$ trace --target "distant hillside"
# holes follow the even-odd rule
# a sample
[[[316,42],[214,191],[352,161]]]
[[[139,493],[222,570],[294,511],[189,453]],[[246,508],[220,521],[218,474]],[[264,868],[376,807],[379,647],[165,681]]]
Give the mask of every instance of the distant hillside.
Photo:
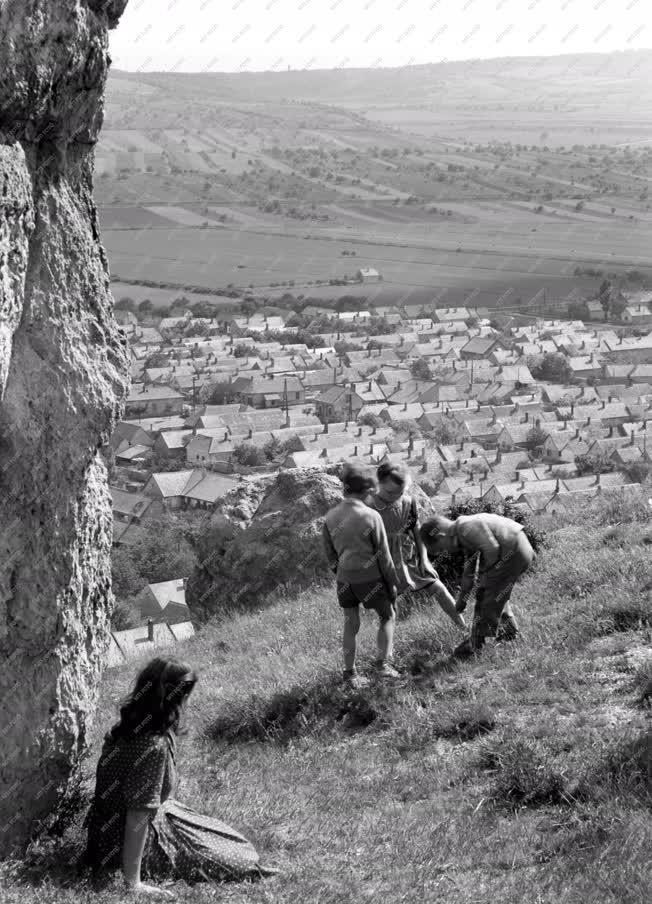
[[[447,104],[476,96],[523,103],[530,89],[539,97],[553,97],[557,91],[571,105],[580,106],[588,100],[596,103],[614,98],[626,87],[641,89],[649,100],[652,95],[650,84],[652,77],[652,50],[637,50],[613,53],[573,54],[545,57],[512,57],[483,60],[469,60],[394,68],[313,70],[296,70],[272,72],[210,73],[126,73],[114,69],[109,84],[108,102],[121,92],[117,82],[125,81],[153,88],[171,97],[189,96],[194,99],[253,102],[289,100],[347,106],[377,104],[437,102]],[[637,107],[643,97],[637,94]]]

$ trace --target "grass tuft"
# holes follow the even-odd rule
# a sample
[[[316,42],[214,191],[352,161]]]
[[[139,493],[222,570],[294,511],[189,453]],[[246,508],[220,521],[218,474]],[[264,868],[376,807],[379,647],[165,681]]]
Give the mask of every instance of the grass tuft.
[[[648,805],[652,803],[652,728],[643,732],[634,734],[629,733],[624,737],[615,741],[605,750],[596,766],[587,772],[579,790],[583,797],[589,797],[595,800],[603,800],[615,797],[631,797]]]
[[[553,757],[540,742],[520,738],[512,740],[497,740],[483,747],[477,765],[494,773],[494,778],[491,796],[496,805],[516,809],[523,807],[536,807],[546,804],[570,803],[570,799],[567,791],[565,777],[556,769]]]
[[[266,741],[286,744],[302,736],[329,733],[336,725],[351,730],[365,728],[372,724],[385,724],[383,698],[388,696],[388,690],[384,692],[382,686],[366,693],[348,688],[341,683],[333,679],[309,687],[295,685],[284,691],[277,693],[267,700],[261,696],[252,696],[246,702],[233,705],[205,728],[205,735],[209,740],[233,743],[248,741]]]

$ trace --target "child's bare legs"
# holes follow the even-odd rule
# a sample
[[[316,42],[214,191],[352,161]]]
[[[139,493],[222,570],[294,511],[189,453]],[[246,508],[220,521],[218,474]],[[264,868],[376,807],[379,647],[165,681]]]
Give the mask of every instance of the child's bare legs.
[[[442,582],[438,579],[432,586],[431,592],[444,612],[453,622],[457,626],[463,629],[466,628],[466,622],[462,615],[456,609],[455,600]]]
[[[393,645],[395,621],[395,614],[389,616],[379,616],[379,623],[377,635],[377,641],[378,659],[380,663],[391,662],[393,655]]]
[[[345,671],[350,672],[354,671],[355,665],[357,642],[357,637],[360,627],[360,617],[358,605],[353,607],[344,609],[343,652],[344,656],[344,667]]]

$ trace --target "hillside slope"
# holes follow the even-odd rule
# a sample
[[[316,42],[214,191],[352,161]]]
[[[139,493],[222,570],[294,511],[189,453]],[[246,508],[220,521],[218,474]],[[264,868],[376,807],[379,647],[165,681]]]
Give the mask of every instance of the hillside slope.
[[[263,611],[216,620],[177,651],[201,673],[188,713],[189,734],[180,741],[180,800],[222,818],[250,836],[284,874],[259,886],[176,887],[180,901],[293,902],[434,901],[444,897],[448,904],[513,904],[642,903],[648,899],[651,875],[652,738],[648,711],[635,702],[651,673],[652,525],[643,511],[638,522],[563,527],[551,535],[534,571],[519,586],[513,597],[524,631],[517,644],[490,648],[475,663],[452,664],[448,656],[459,634],[426,602],[401,619],[397,631],[397,659],[407,675],[396,685],[374,685],[369,692],[345,694],[338,683],[340,618],[330,582],[299,594],[285,593]],[[25,863],[5,864],[0,876],[5,904],[35,904],[45,898],[55,904],[92,900],[84,886],[70,885],[68,864],[77,852],[83,807],[60,839],[42,839]],[[86,764],[84,795],[89,794],[101,740],[138,668],[106,672],[93,748]],[[363,665],[373,651],[373,620],[366,616],[362,633]],[[101,904],[120,901],[119,890],[92,897]]]

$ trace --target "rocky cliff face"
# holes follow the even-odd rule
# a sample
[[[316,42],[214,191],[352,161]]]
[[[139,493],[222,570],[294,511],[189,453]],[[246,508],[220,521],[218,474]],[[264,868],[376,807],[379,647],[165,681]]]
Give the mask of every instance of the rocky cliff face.
[[[217,512],[210,517],[206,530],[202,531],[197,551],[201,566],[188,582],[187,599],[192,609],[208,614],[235,607],[251,608],[261,603],[267,595],[286,586],[296,589],[307,587],[317,579],[333,580],[322,550],[321,530],[323,515],[342,499],[342,485],[338,475],[340,469],[336,466],[325,470],[318,469],[290,470],[236,488],[225,497]],[[410,491],[416,498],[421,516],[432,511],[430,500],[419,487],[413,486]]]
[[[119,415],[129,381],[126,341],[115,324],[105,255],[101,246],[92,192],[93,149],[101,126],[103,94],[108,63],[108,29],[115,25],[128,0],[0,0],[0,726],[0,855],[19,848],[48,815],[61,794],[84,744],[93,712],[112,599],[110,588],[111,510],[105,468],[99,453]]]

